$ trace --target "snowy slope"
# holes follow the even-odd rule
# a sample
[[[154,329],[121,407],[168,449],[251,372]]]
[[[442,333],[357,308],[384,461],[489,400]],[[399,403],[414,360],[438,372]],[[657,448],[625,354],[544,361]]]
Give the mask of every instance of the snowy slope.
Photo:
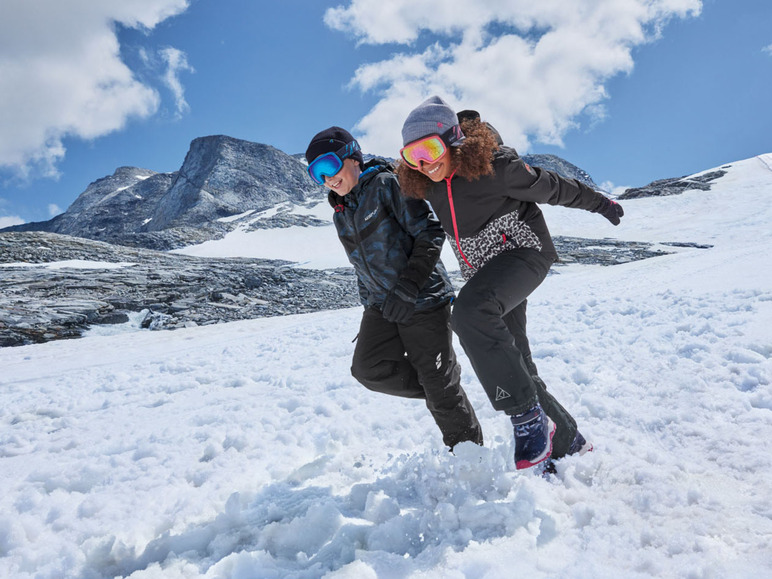
[[[306,205],[298,205],[289,203],[262,212],[244,214],[234,230],[221,239],[213,240],[179,249],[175,253],[204,257],[245,257],[286,260],[296,262],[302,267],[324,269],[351,266],[341,248],[332,221],[332,208],[326,200]],[[312,217],[329,223],[325,226],[305,227],[295,227],[249,230],[253,223],[273,217],[279,209],[287,213]]]
[[[761,200],[754,197],[760,184],[768,183],[772,164],[772,153],[735,163],[710,192],[693,191],[686,194],[668,197],[636,199],[623,202],[626,213],[625,226],[614,228],[601,220],[595,214],[542,205],[552,234],[590,238],[611,238],[630,241],[714,243],[722,239],[742,238],[748,227],[761,227],[770,220],[768,213],[758,211]],[[239,226],[223,238],[180,249],[177,253],[206,257],[250,257],[293,261],[304,267],[320,269],[349,266],[332,224],[332,209],[325,199],[305,206],[288,204],[260,213],[248,213],[242,216]],[[274,216],[278,209],[328,222],[328,226],[249,230],[251,223]],[[457,269],[456,259],[446,243],[441,257],[449,269]]]
[[[568,267],[548,279],[529,301],[529,332],[540,373],[595,443],[596,452],[559,461],[557,481],[513,471],[511,430],[505,417],[492,411],[460,348],[464,385],[484,425],[486,448],[463,445],[454,457],[445,451],[433,421],[421,403],[374,394],[359,386],[348,374],[360,309],[242,322],[167,332],[138,332],[0,350],[0,577],[16,578],[248,579],[508,579],[512,577],[653,578],[761,578],[772,570],[772,349],[772,169],[772,155],[735,163],[711,192],[690,192],[681,196],[626,201],[623,225],[614,229],[598,215],[549,207],[548,221],[554,234],[713,244],[713,249],[685,248],[672,255],[610,267]],[[304,255],[321,242],[315,236],[327,229],[332,253],[343,254],[330,227],[296,231],[296,255]]]

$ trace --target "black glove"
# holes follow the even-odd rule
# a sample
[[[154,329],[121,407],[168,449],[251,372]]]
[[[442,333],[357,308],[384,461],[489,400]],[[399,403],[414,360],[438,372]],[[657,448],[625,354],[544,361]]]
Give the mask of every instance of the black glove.
[[[386,297],[382,307],[382,315],[388,321],[394,323],[404,323],[411,318],[415,310],[415,304],[419,291],[419,289],[415,283],[408,279],[402,278]]]
[[[599,213],[610,221],[614,226],[619,225],[620,219],[624,214],[624,211],[621,205],[614,201],[604,196],[597,208],[591,212]]]

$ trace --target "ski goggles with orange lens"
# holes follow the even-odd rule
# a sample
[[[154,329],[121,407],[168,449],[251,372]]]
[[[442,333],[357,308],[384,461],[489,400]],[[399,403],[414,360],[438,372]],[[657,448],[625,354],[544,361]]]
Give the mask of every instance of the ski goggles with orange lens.
[[[310,177],[318,184],[324,184],[324,176],[332,177],[338,173],[343,166],[343,160],[349,157],[361,149],[358,142],[355,140],[335,152],[331,152],[321,155],[308,165],[307,170]]]
[[[432,134],[412,142],[407,145],[400,150],[400,155],[411,168],[418,168],[421,161],[428,164],[436,162],[444,156],[448,151],[448,147],[464,139],[464,136],[457,124],[441,135],[437,134]]]

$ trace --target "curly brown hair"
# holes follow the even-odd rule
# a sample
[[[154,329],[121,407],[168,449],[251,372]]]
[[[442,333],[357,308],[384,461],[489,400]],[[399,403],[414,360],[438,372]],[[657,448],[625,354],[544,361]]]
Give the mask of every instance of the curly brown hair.
[[[492,163],[492,154],[499,146],[493,133],[478,119],[467,119],[461,122],[461,128],[466,138],[460,147],[450,147],[451,165],[457,176],[470,180],[475,180],[482,176],[491,174],[493,170]],[[403,193],[409,197],[424,199],[427,192],[434,182],[419,171],[412,168],[401,159],[397,167],[396,173]]]

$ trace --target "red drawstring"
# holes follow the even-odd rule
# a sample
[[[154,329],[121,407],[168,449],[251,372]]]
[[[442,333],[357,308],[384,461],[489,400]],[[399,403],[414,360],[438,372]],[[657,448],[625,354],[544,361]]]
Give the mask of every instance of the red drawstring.
[[[447,193],[450,207],[453,225],[456,244],[459,252],[464,261],[471,269],[475,269],[469,262],[461,249],[460,244],[457,224],[452,194],[451,180],[455,174],[455,169],[450,176],[446,178]]]

